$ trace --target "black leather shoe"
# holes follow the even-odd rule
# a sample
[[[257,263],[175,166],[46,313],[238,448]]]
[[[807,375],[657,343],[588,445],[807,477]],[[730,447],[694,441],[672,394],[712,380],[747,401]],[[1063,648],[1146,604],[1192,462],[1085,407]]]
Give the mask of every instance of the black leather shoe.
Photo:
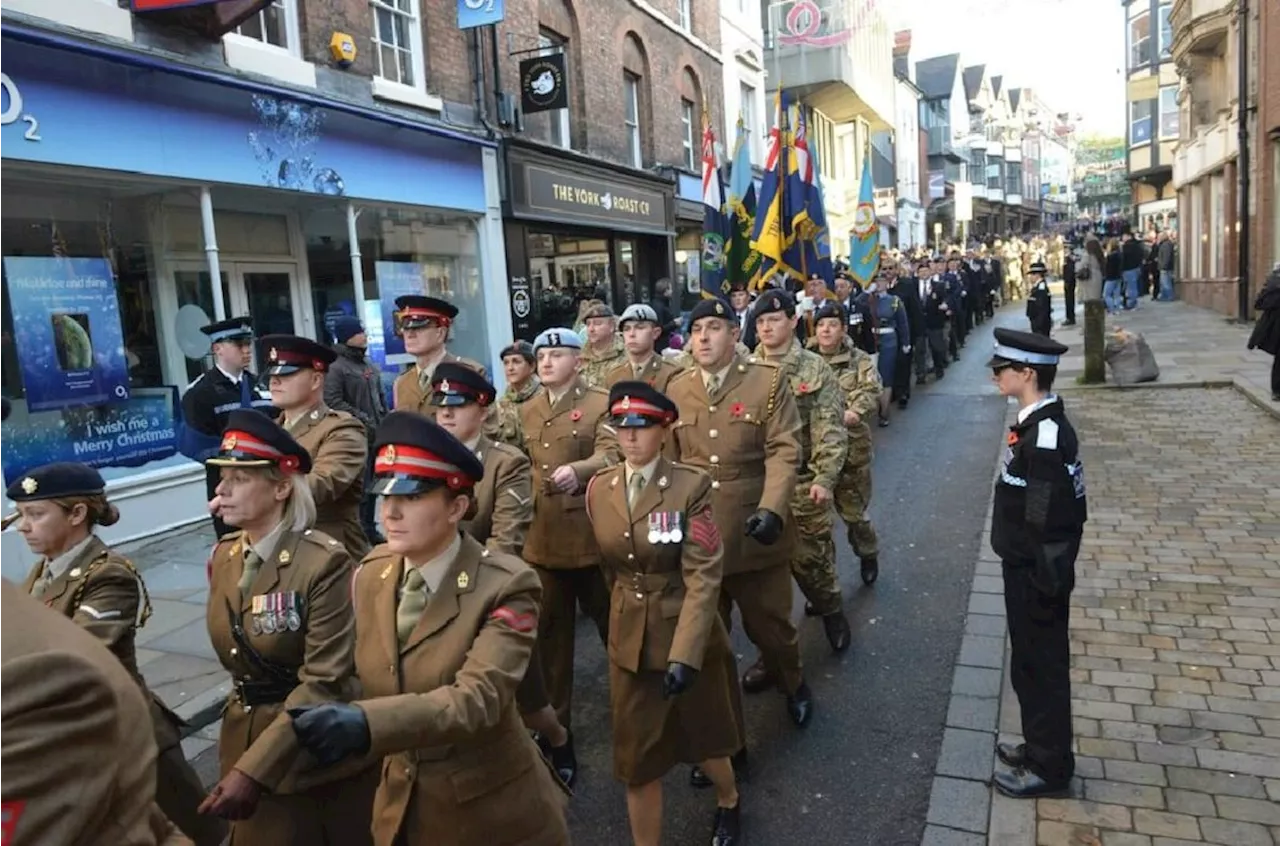
[[[843,611],[839,611],[822,616],[823,624],[826,636],[834,652],[841,653],[849,648],[851,641],[851,631],[849,623]]]
[[[806,602],[804,608],[804,615],[807,617],[813,617],[822,616],[810,602]]]
[[[742,675],[742,688],[745,693],[757,693],[766,691],[776,686],[776,678],[766,667],[762,656]]]
[[[717,808],[713,823],[713,832],[711,840],[711,846],[738,846],[742,843],[740,818],[741,798],[733,808]]]
[[[997,755],[1000,760],[1007,765],[1014,768],[1021,768],[1025,766],[1027,762],[1025,744],[997,743],[996,748]]]
[[[811,692],[806,683],[802,682],[798,689],[792,694],[787,697],[787,710],[793,722],[797,727],[804,728],[810,721],[812,717],[814,706]]]
[[[862,558],[860,561],[860,572],[861,578],[864,584],[869,586],[875,583],[878,577],[878,557],[873,555]]]
[[[886,418],[880,418],[877,425],[881,428],[886,428],[890,425],[890,421]]]
[[[1004,795],[1014,798],[1035,798],[1066,795],[1070,784],[1069,779],[1058,782],[1051,782],[1026,769],[1016,769],[1011,771],[998,771],[993,778],[994,785]]]
[[[740,783],[749,781],[749,761],[746,746],[730,757],[733,768],[736,782]],[[691,769],[689,782],[691,786],[698,789],[713,787],[713,782],[698,765],[694,765]]]
[[[921,385],[925,385],[927,381],[926,377],[922,376],[918,376],[916,379],[915,384],[919,386]]]
[[[907,410],[909,403],[909,399],[902,399],[897,402],[899,410]]]
[[[568,733],[567,742],[562,746],[554,748],[544,734],[534,732],[534,738],[541,751],[551,764],[554,770],[566,787],[572,789],[576,780],[578,766],[572,733]]]

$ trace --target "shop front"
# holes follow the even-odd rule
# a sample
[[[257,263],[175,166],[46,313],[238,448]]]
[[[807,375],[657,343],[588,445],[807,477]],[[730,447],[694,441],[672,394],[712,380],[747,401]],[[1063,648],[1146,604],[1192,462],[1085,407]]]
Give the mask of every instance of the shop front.
[[[366,320],[372,357],[394,372],[400,362],[382,302],[410,290],[447,296],[461,306],[454,349],[491,365],[511,331],[506,309],[484,307],[506,297],[498,210],[487,213],[486,184],[497,185],[495,147],[374,111],[293,94],[142,55],[6,25],[4,36],[3,199],[3,391],[13,410],[4,423],[0,465],[7,486],[35,465],[58,460],[81,460],[99,467],[123,518],[103,536],[116,543],[207,518],[202,468],[175,451],[180,393],[210,365],[208,340],[198,329],[214,320],[247,313],[258,333],[291,332],[328,342],[331,322],[346,312]],[[4,576],[20,575],[31,558],[12,530],[3,535]]]
[[[615,169],[597,160],[549,151],[510,140],[506,146],[506,191],[503,203],[510,314],[515,337],[530,340],[547,327],[574,325],[582,300],[603,299],[619,314],[629,303],[652,301],[655,281],[674,277],[674,186],[670,181],[631,170]]]

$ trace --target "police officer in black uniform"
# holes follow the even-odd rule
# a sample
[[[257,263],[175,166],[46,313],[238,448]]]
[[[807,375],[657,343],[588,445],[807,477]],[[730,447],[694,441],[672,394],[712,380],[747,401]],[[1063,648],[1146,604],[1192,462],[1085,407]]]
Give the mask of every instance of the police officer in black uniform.
[[[1043,262],[1037,261],[1029,265],[1030,284],[1026,309],[1032,332],[1046,337],[1051,334],[1052,322],[1052,313],[1051,296],[1046,278],[1046,268]]]
[[[232,411],[243,408],[256,408],[268,414],[272,413],[270,395],[258,388],[256,376],[247,369],[251,362],[254,335],[250,317],[236,317],[210,324],[200,329],[210,340],[215,365],[190,384],[182,399],[183,424],[179,440],[179,449],[186,456],[202,463],[218,451],[223,430]],[[218,468],[206,466],[207,499],[213,500],[219,480]],[[212,520],[219,538],[231,531],[216,515]]]
[[[1063,793],[1073,774],[1069,633],[1069,598],[1075,582],[1074,566],[1087,516],[1085,485],[1076,432],[1067,419],[1061,399],[1050,393],[1060,355],[1069,348],[1042,335],[997,328],[995,356],[988,362],[1000,394],[1016,399],[1020,407],[1015,425],[1010,428],[1001,474],[995,485],[991,543],[1002,564],[1007,619],[1012,648],[1011,682],[1019,701],[1025,744],[997,744],[997,756],[1012,769],[996,772],[993,783],[1002,793],[1019,799]]]

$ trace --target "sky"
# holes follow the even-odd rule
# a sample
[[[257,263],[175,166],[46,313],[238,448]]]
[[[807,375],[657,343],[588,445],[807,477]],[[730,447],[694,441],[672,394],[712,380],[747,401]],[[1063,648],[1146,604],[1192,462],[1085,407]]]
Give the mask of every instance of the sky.
[[[911,61],[959,51],[963,65],[987,64],[988,75],[1003,75],[1005,87],[1032,87],[1053,110],[1082,116],[1078,126],[1081,134],[1123,135],[1125,122],[1124,11],[1120,0],[880,0],[879,6],[895,29],[912,29]]]

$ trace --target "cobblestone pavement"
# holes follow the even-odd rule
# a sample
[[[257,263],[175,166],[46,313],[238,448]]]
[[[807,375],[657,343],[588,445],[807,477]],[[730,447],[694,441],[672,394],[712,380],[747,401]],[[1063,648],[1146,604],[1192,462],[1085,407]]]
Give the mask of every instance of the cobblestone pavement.
[[[1036,801],[1033,820],[1030,804],[994,797],[988,843],[1058,846],[1179,846],[1196,842],[1237,846],[1280,846],[1280,460],[1276,456],[1280,424],[1230,388],[1124,392],[1075,391],[1065,394],[1069,413],[1081,437],[1091,504],[1072,602],[1073,709],[1079,764],[1071,798]],[[1001,725],[1006,737],[1018,731],[1016,709],[1006,693]]]

